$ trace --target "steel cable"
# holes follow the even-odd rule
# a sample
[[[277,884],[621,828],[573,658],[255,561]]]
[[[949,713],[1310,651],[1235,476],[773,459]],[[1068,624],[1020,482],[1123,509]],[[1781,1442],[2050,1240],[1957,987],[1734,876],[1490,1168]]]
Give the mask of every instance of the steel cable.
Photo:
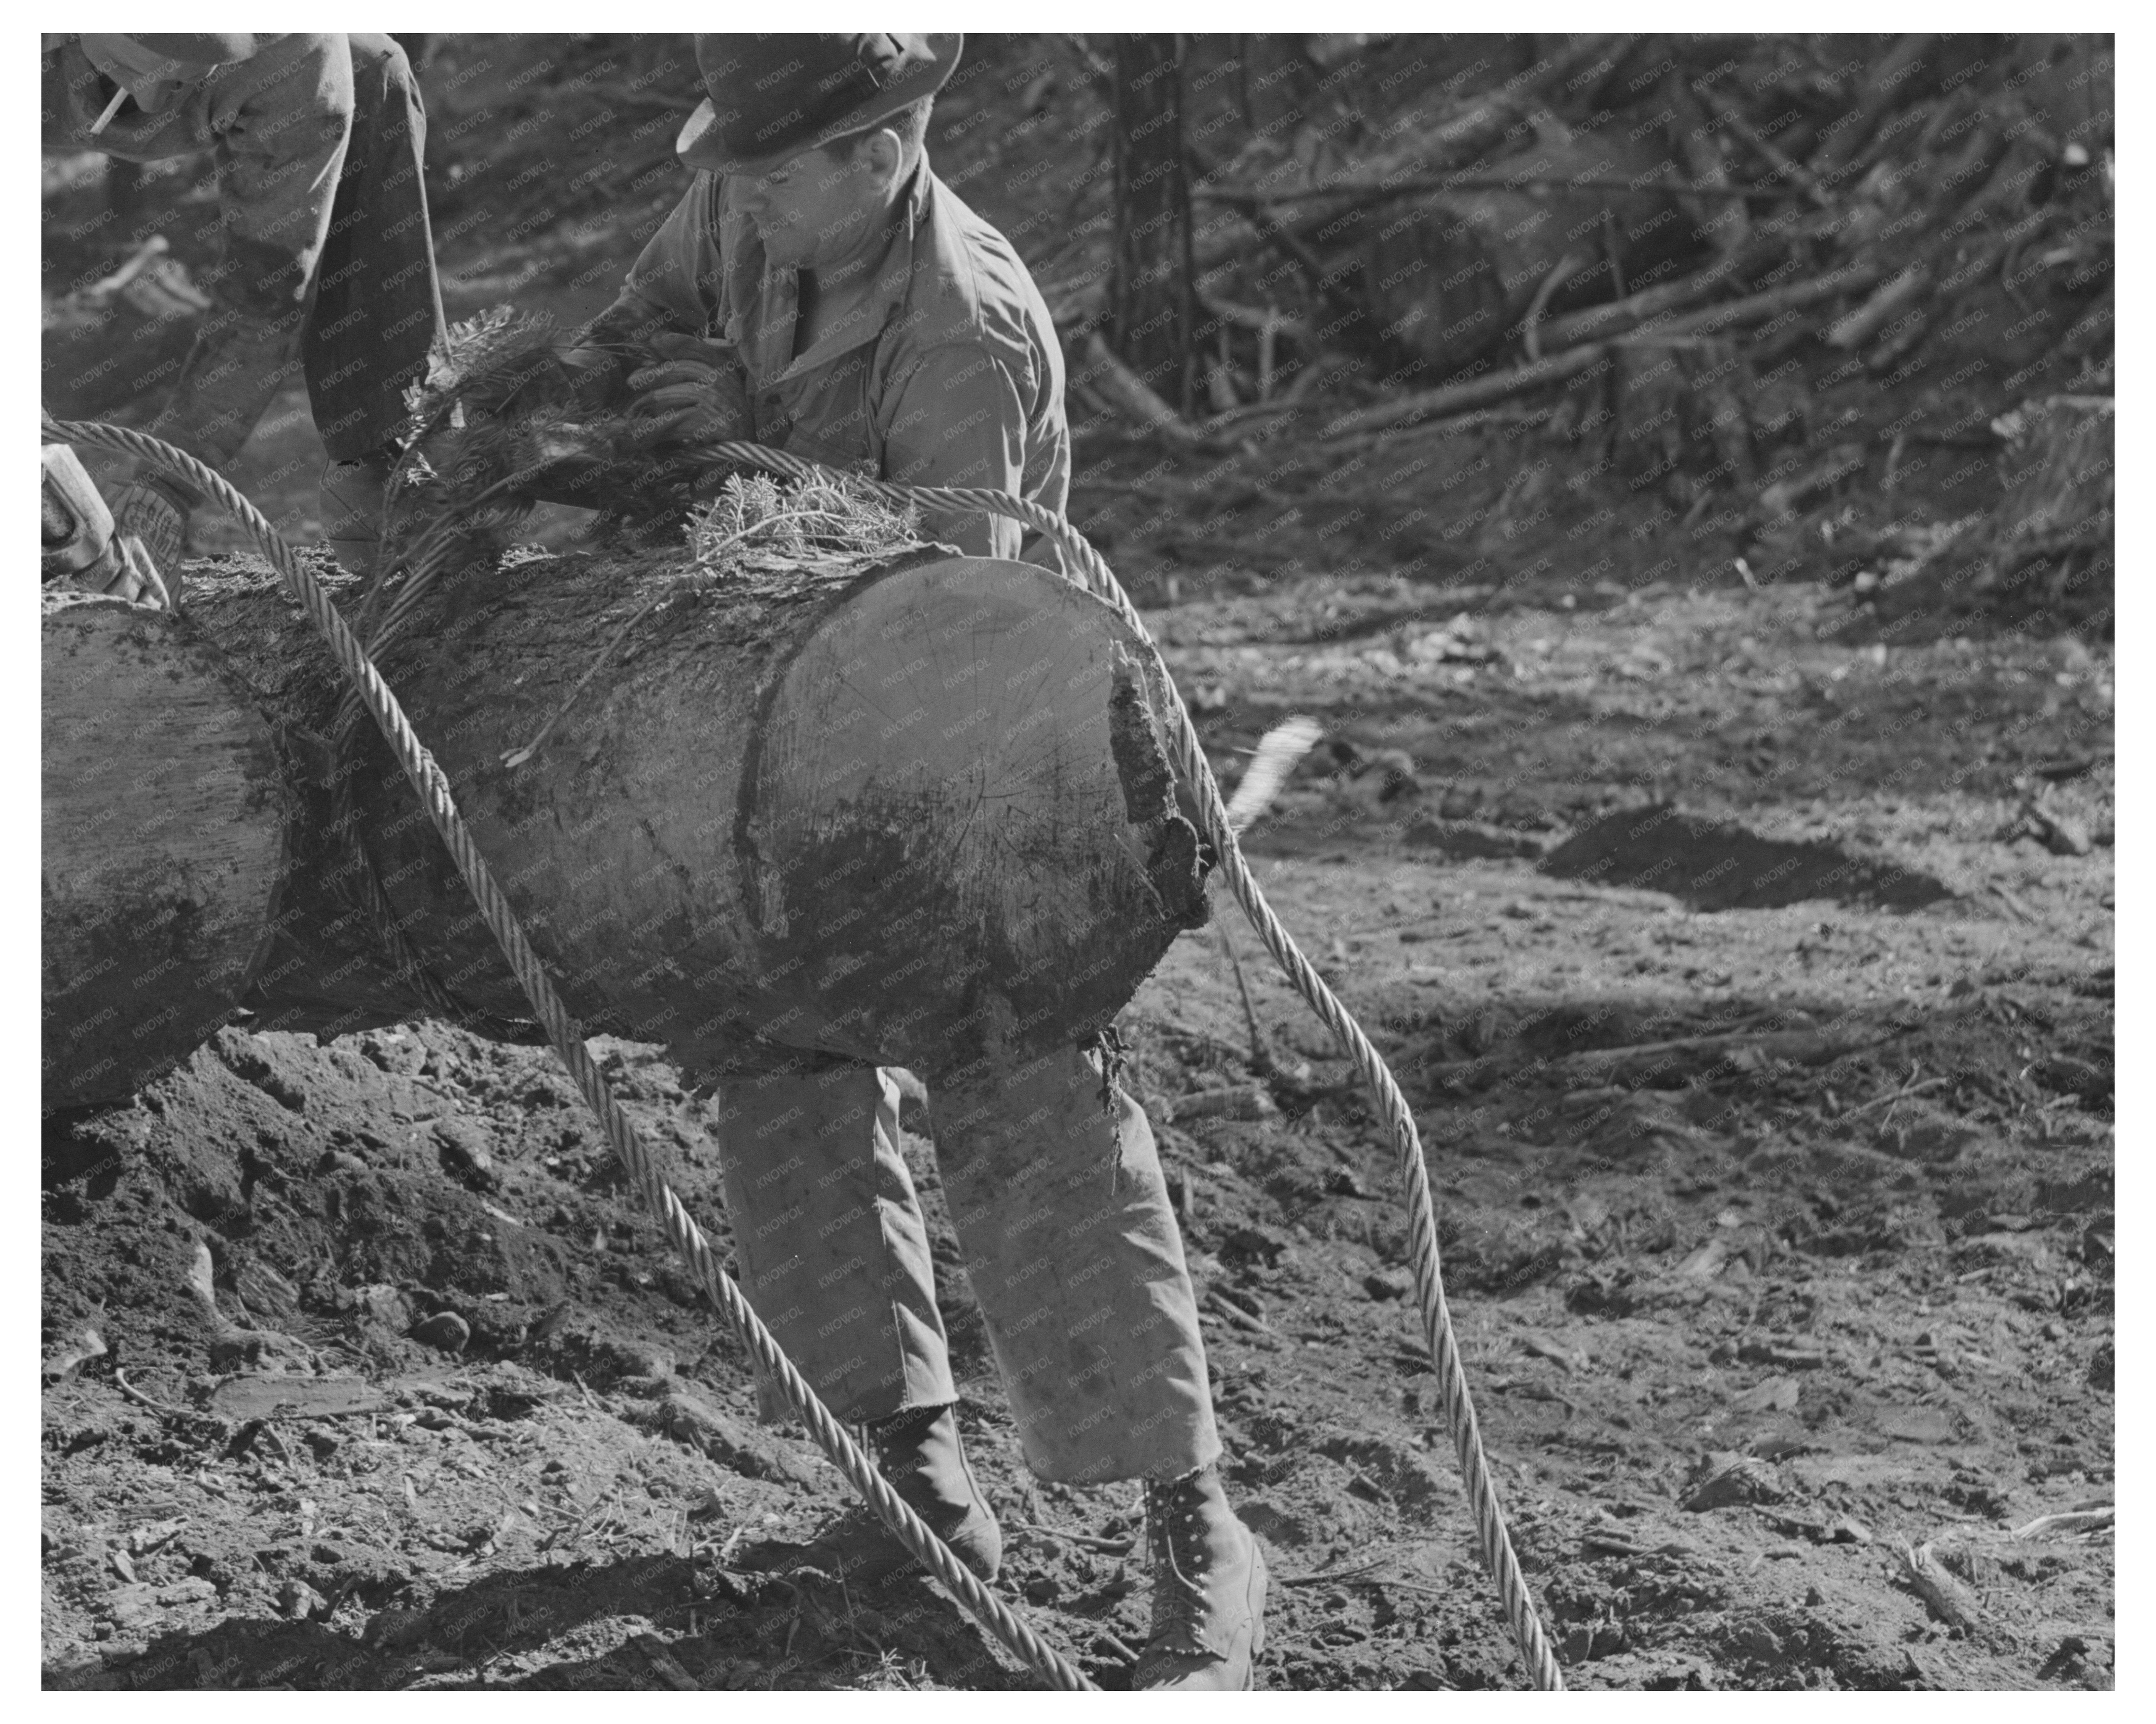
[[[45,420],[48,438],[90,443],[164,461],[206,489],[258,538],[357,687],[415,787],[554,1044],[654,1213],[748,1347],[777,1379],[819,1443],[901,1542],[1020,1658],[1060,1688],[1092,1686],[979,1583],[889,1487],[867,1455],[822,1405],[711,1253],[701,1233],[651,1162],[598,1070],[457,814],[447,782],[331,603],[270,524],[220,475],[162,440],[121,428]],[[1418,1305],[1440,1387],[1443,1414],[1467,1490],[1481,1555],[1535,1688],[1561,1691],[1565,1685],[1511,1541],[1487,1461],[1442,1285],[1435,1213],[1417,1126],[1395,1079],[1349,1011],[1316,972],[1269,904],[1244,857],[1190,716],[1149,633],[1104,559],[1065,517],[998,490],[905,486],[844,474],[844,480],[890,500],[942,511],[990,513],[1026,524],[1056,542],[1086,588],[1114,608],[1152,658],[1168,698],[1169,743],[1233,895],[1291,984],[1332,1034],[1369,1088],[1391,1134],[1409,1220]],[[751,443],[712,444],[705,453],[798,479],[829,473],[816,464]]]
[[[1065,517],[1004,492],[979,489],[916,487],[854,478],[873,494],[941,511],[986,512],[1025,523],[1057,543],[1086,588],[1114,608],[1150,654],[1168,695],[1172,748],[1185,782],[1196,793],[1204,833],[1217,854],[1230,892],[1294,988],[1334,1036],[1368,1086],[1393,1137],[1399,1178],[1412,1230],[1411,1253],[1419,1313],[1440,1385],[1444,1418],[1467,1488],[1481,1552],[1532,1680],[1537,1690],[1562,1691],[1563,1680],[1513,1547],[1484,1449],[1443,1286],[1433,1203],[1417,1126],[1395,1079],[1348,1008],[1318,976],[1270,906],[1242,854],[1220,792],[1184,704],[1151,635],[1104,559]],[[729,442],[709,447],[711,457],[756,464],[797,479],[824,470],[808,461],[750,443]]]
[[[654,1215],[748,1350],[777,1382],[823,1450],[910,1552],[1023,1662],[1060,1690],[1089,1690],[1092,1685],[979,1581],[891,1488],[866,1451],[823,1404],[711,1252],[706,1238],[655,1165],[594,1062],[459,816],[448,781],[329,597],[274,526],[223,477],[186,452],[141,432],[95,423],[54,421],[47,416],[42,424],[46,439],[96,446],[157,461],[205,490],[256,539],[354,685],[410,780],[562,1060]]]

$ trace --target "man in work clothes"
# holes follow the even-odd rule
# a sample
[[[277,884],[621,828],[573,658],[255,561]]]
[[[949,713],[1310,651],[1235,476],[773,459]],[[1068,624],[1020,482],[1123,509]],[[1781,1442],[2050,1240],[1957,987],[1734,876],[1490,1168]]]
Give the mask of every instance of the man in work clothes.
[[[213,300],[152,432],[221,469],[231,461],[299,359],[329,459],[320,487],[326,536],[343,564],[361,573],[372,568],[393,435],[403,418],[403,388],[419,376],[444,323],[421,172],[425,121],[417,86],[402,48],[382,34],[46,35],[42,48],[43,142],[48,150],[90,149],[136,162],[213,151],[223,228],[222,257],[203,284]],[[146,465],[120,494],[114,512],[120,532],[140,534],[159,567],[170,572],[183,549],[187,516],[203,499],[191,486]]]
[[[696,178],[586,337],[594,389],[671,419],[692,440],[742,437],[901,483],[994,488],[1062,511],[1070,475],[1060,352],[1048,311],[1011,245],[936,178],[923,149],[928,109],[961,49],[956,35],[697,37],[707,91],[677,145]],[[948,1204],[1030,1468],[1043,1479],[1087,1484],[1142,1479],[1154,1583],[1152,1632],[1132,1680],[1142,1687],[1245,1688],[1260,1645],[1265,1568],[1254,1538],[1229,1511],[1215,1469],[1219,1452],[1193,1288],[1144,1114],[1078,1047],[1042,1058],[936,1076],[935,1147]],[[896,1086],[883,1071],[834,1060],[722,1085],[719,1111],[724,1188],[747,1290],[804,1376],[840,1418],[869,1424],[886,1477],[972,1568],[993,1576],[1001,1536],[963,1455],[924,1222],[898,1144]],[[931,516],[929,533],[974,555],[1050,560],[1052,549],[1000,516]],[[821,1560],[855,1575],[896,1568],[903,1553],[859,1516],[828,1538]],[[633,370],[624,349],[670,356]]]

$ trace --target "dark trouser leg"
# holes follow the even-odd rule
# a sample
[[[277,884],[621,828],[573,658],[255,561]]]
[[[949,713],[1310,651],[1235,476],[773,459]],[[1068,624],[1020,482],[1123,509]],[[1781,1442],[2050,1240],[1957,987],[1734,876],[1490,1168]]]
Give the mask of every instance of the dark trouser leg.
[[[350,35],[357,108],[301,350],[315,423],[332,462],[351,462],[377,454],[404,418],[403,390],[424,374],[428,351],[444,326],[423,175],[425,121],[419,92],[403,50],[385,35]]]

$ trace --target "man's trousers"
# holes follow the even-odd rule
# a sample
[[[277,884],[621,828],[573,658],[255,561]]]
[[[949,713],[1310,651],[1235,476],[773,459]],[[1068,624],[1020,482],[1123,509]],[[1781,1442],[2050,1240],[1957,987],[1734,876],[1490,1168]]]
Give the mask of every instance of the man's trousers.
[[[1075,1048],[1024,1065],[940,1082],[930,1098],[937,1164],[956,1233],[1030,1468],[1043,1479],[1083,1483],[1184,1475],[1219,1455],[1194,1297],[1154,1144],[1142,1110]],[[814,1075],[742,1079],[724,1085],[717,1109],[724,1187],[745,1290],[799,1370],[838,1417],[867,1421],[956,1400],[923,1219],[898,1143],[896,1086],[880,1070],[850,1066]]]
[[[352,461],[377,454],[404,419],[403,389],[424,376],[428,351],[444,326],[422,170],[426,121],[418,90],[403,50],[387,36],[355,33],[348,37],[357,106],[302,340],[301,356],[315,425],[332,461]]]

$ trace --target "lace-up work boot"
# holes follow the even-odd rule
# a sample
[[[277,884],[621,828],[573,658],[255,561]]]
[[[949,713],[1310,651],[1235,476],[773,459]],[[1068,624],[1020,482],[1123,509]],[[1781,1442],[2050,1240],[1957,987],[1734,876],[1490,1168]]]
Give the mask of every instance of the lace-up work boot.
[[[1263,1611],[1267,1579],[1265,1559],[1255,1537],[1230,1511],[1215,1469],[1209,1467],[1173,1481],[1144,1481],[1145,1514],[1153,1586],[1151,1634],[1132,1675],[1132,1690],[1240,1691],[1252,1688],[1255,1661],[1263,1649]]]
[[[377,559],[389,462],[379,455],[353,461],[331,462],[323,468],[317,490],[325,543],[346,572],[362,576],[372,574]]]
[[[880,1470],[900,1496],[980,1579],[992,1582],[999,1568],[1002,1545],[999,1528],[964,1455],[953,1405],[911,1410],[869,1427]],[[874,1583],[901,1571],[915,1560],[865,1503],[848,1511],[801,1552],[791,1566],[812,1567],[853,1583]]]

